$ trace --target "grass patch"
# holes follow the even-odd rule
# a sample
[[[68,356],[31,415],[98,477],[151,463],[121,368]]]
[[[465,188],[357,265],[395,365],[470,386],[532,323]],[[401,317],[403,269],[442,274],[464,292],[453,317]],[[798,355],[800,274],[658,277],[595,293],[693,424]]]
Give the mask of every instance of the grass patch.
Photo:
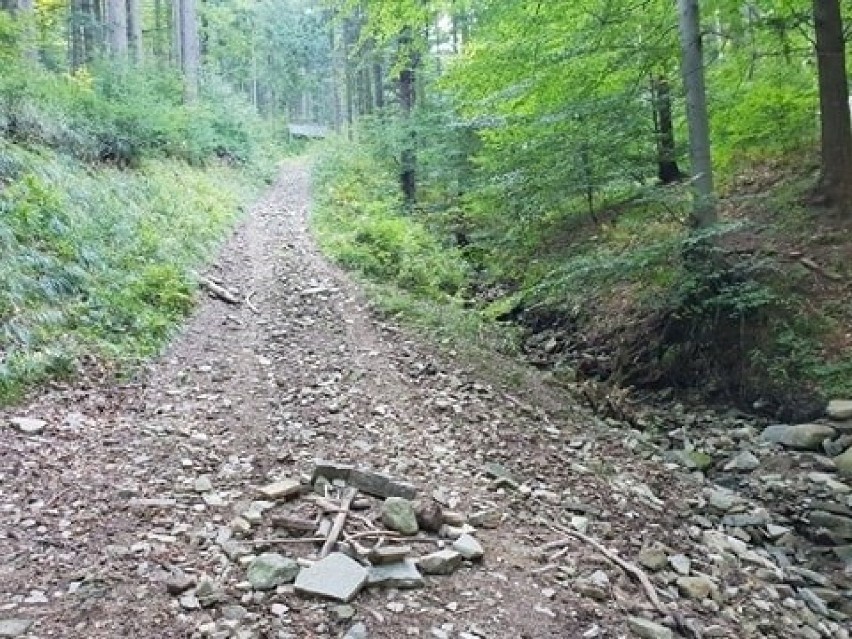
[[[159,351],[175,326],[192,309],[194,285],[193,274],[213,252],[235,220],[242,204],[254,193],[241,172],[220,165],[193,168],[178,160],[154,159],[140,161],[139,170],[130,172],[112,168],[90,168],[71,158],[44,148],[29,149],[0,140],[0,162],[4,186],[0,198],[0,368],[0,402],[14,400],[26,387],[52,377],[73,374],[82,354],[103,356],[126,368]]]

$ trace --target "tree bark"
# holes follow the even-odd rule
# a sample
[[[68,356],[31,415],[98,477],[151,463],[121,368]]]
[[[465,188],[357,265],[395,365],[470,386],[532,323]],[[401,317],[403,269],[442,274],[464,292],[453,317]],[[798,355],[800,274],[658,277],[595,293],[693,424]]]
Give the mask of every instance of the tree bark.
[[[848,83],[846,75],[844,34],[839,0],[813,0],[820,103],[822,165],[820,187],[829,205],[836,207],[847,215],[852,213],[852,128],[850,124],[850,109],[848,99]]]
[[[195,0],[176,0],[175,25],[176,56],[184,79],[184,97],[187,102],[194,102],[198,96],[200,57],[200,51],[197,10]]]
[[[405,132],[403,138],[403,146],[400,156],[400,185],[406,206],[412,207],[416,204],[417,192],[416,167],[417,169],[416,140],[412,119],[413,112],[416,101],[416,81],[417,53],[413,50],[411,29],[406,27],[400,38],[400,54],[403,58],[398,83],[400,104]]]
[[[709,131],[709,118],[707,108],[702,38],[698,0],[678,0],[679,26],[682,56],[681,67],[686,94],[686,98],[693,194],[693,209],[691,223],[694,228],[705,228],[717,222],[717,215],[713,179],[711,151]]]
[[[108,0],[107,5],[107,19],[109,48],[111,56],[115,59],[121,61],[125,61],[128,51],[128,38],[127,5],[126,0]]]
[[[671,92],[667,77],[660,75],[651,78],[654,107],[654,119],[657,138],[657,152],[658,178],[662,184],[671,184],[679,181],[684,177],[676,161],[676,149],[672,111]]]
[[[143,57],[142,23],[141,0],[127,0],[127,8],[129,48],[132,61],[138,65],[142,63]]]

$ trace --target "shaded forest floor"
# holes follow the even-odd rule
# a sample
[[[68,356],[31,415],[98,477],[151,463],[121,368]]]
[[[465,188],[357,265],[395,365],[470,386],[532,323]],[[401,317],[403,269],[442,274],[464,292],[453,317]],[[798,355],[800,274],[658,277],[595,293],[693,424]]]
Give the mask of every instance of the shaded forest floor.
[[[487,354],[476,360],[440,349],[373,314],[357,286],[321,256],[307,230],[308,168],[297,162],[286,166],[277,185],[251,212],[210,270],[210,275],[251,298],[236,308],[205,299],[168,351],[133,383],[119,386],[94,382],[49,388],[22,405],[0,411],[0,583],[0,628],[12,618],[32,623],[32,637],[222,637],[293,639],[341,637],[356,620],[364,623],[370,638],[437,637],[494,639],[634,636],[647,637],[847,637],[852,573],[839,547],[801,506],[817,498],[841,519],[848,516],[850,487],[835,477],[818,454],[786,452],[757,441],[760,425],[735,416],[646,413],[637,425],[593,413],[582,399],[582,388],[550,386],[542,373]],[[223,543],[234,533],[232,521],[270,480],[309,474],[317,458],[356,462],[414,483],[425,498],[435,495],[462,513],[498,512],[499,526],[478,531],[486,557],[448,577],[429,578],[422,590],[367,590],[353,602],[354,616],[332,604],[301,598],[285,586],[271,592],[246,591],[244,562],[230,560]],[[195,609],[167,592],[167,582],[179,574],[208,577],[219,595],[210,607]],[[716,464],[704,475],[690,473],[671,455],[689,425],[690,437],[712,441]],[[665,610],[654,610],[642,586],[588,543],[565,534],[578,528],[625,560],[643,565]],[[44,419],[44,429],[27,435],[9,426],[13,417]],[[753,450],[758,466],[728,468],[729,458]],[[514,480],[495,482],[484,469],[488,463],[502,464]],[[247,537],[262,541],[278,534],[263,520]],[[202,476],[210,481],[210,490],[195,490]],[[547,543],[565,539],[565,546],[546,550]]]

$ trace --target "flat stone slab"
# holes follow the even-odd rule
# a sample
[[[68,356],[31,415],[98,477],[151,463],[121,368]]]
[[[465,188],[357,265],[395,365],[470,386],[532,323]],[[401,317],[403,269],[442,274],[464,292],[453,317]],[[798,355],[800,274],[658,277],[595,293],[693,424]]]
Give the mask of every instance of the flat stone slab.
[[[391,497],[398,497],[410,500],[415,498],[417,491],[413,484],[397,480],[386,474],[362,468],[356,468],[353,464],[321,460],[316,460],[311,479],[312,485],[321,477],[331,481],[341,480],[367,494],[384,499]]]
[[[366,584],[368,579],[368,570],[352,559],[341,553],[333,553],[311,566],[301,571],[295,580],[295,591],[301,594],[322,597],[348,603],[357,595]]]
[[[472,535],[466,534],[462,534],[452,545],[452,549],[462,555],[464,559],[472,561],[477,561],[482,559],[484,555],[484,551],[480,543]]]
[[[390,564],[374,566],[369,569],[368,582],[368,586],[373,586],[390,587],[402,589],[411,589],[425,586],[425,582],[413,559],[405,559],[404,561]]]
[[[39,419],[24,417],[15,417],[10,420],[11,425],[23,434],[35,435],[43,432],[47,425],[46,421]]]
[[[0,619],[0,637],[5,638],[22,637],[34,623],[32,620],[22,619]]]
[[[299,482],[294,480],[286,479],[271,483],[260,488],[259,491],[265,498],[272,500],[285,500],[294,498],[300,494],[301,490],[301,486]]]

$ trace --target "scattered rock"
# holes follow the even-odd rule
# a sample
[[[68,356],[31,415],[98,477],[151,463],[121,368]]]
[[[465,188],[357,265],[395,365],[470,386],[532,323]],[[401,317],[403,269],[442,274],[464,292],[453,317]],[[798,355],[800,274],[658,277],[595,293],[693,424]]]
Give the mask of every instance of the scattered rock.
[[[383,502],[382,511],[382,521],[385,526],[391,530],[399,532],[404,535],[413,535],[417,533],[419,529],[416,514],[411,502],[405,499],[398,497],[390,497]]]
[[[835,438],[836,433],[835,429],[825,424],[800,424],[798,425],[776,425],[767,427],[761,435],[761,439],[766,442],[776,443],[790,448],[806,450],[822,450],[823,440]]]
[[[165,585],[168,593],[174,596],[180,595],[194,587],[196,583],[195,578],[184,574],[171,576]]]
[[[668,564],[679,574],[685,576],[690,574],[691,566],[691,562],[689,558],[682,554],[678,554],[668,557]]]
[[[439,533],[441,527],[444,523],[444,516],[442,507],[437,501],[431,499],[414,502],[414,508],[419,529],[429,532]]]
[[[726,471],[738,471],[747,472],[757,469],[760,465],[760,461],[751,451],[742,451],[732,458],[725,464],[724,469]]]
[[[213,486],[210,477],[205,475],[202,475],[195,479],[193,486],[194,491],[198,493],[205,493],[209,492],[213,490]]]
[[[483,558],[484,551],[480,543],[472,536],[468,534],[464,534],[452,543],[452,549],[461,554],[464,559],[472,561],[477,561]]]
[[[259,492],[268,499],[275,501],[291,499],[299,495],[301,491],[301,484],[294,480],[286,479],[271,483],[260,488]]]
[[[356,614],[356,611],[354,607],[348,604],[343,604],[332,607],[332,613],[338,621],[348,621],[354,618]]]
[[[369,569],[368,582],[368,586],[374,586],[391,587],[403,589],[411,589],[424,586],[425,582],[420,572],[417,567],[417,563],[412,559],[406,559],[403,561],[391,564],[374,566]]]
[[[700,450],[690,449],[692,450],[679,450],[671,452],[671,457],[686,468],[692,470],[699,470],[704,471],[711,467],[713,463],[713,457],[705,452]]]
[[[833,459],[839,475],[846,478],[852,478],[852,448],[849,448],[846,452]]]
[[[341,553],[332,553],[327,557],[317,562],[313,566],[301,570],[296,578],[295,585],[296,592],[306,595],[313,595],[348,603],[357,595],[366,583],[368,578],[368,570],[352,559]]]
[[[642,639],[674,639],[673,631],[666,627],[646,619],[639,617],[628,617],[628,625],[634,634]]]
[[[453,550],[442,550],[421,558],[418,563],[419,567],[425,574],[432,575],[448,575],[453,573],[461,566],[463,559],[461,554]]]
[[[502,515],[499,510],[489,509],[471,514],[468,520],[471,525],[475,527],[487,529],[494,529],[498,528],[502,520]],[[454,526],[462,525],[465,521],[459,522],[450,521],[445,518],[445,523]]]
[[[202,578],[195,590],[194,596],[202,607],[211,607],[225,600],[226,596],[219,586],[212,580],[208,578]]]
[[[667,567],[668,563],[668,554],[661,548],[648,548],[642,550],[638,556],[638,562],[645,568],[654,572],[661,570]]]
[[[32,435],[41,434],[45,429],[48,423],[44,420],[25,417],[15,417],[10,419],[11,425],[23,434]]]
[[[693,577],[685,576],[681,576],[676,580],[676,584],[681,594],[691,599],[700,601],[708,598],[715,589],[713,582],[708,577],[698,576]]]
[[[366,626],[362,623],[357,623],[350,628],[347,632],[343,639],[368,639],[368,634]]]
[[[814,511],[809,514],[813,526],[826,528],[835,535],[844,539],[852,539],[852,518],[837,514],[821,511]]]
[[[725,489],[717,489],[711,491],[708,495],[707,500],[711,507],[720,512],[727,512],[735,505],[740,502],[740,498],[733,492]]]
[[[498,480],[505,479],[509,480],[513,483],[518,483],[507,468],[500,464],[495,462],[488,462],[483,467],[483,471],[488,478]]]
[[[371,551],[368,557],[369,561],[375,566],[396,563],[402,561],[412,553],[412,548],[409,546],[382,546]]]
[[[0,619],[0,637],[5,638],[11,638],[23,636],[29,629],[35,621],[26,619],[8,619],[4,620]]]
[[[299,564],[295,561],[276,553],[264,553],[256,558],[250,565],[247,572],[247,579],[255,590],[271,590],[282,584],[292,582],[300,572]]]
[[[352,486],[367,494],[384,499],[391,498],[399,498],[409,500],[414,499],[417,492],[415,487],[410,483],[399,481],[387,475],[364,469],[352,469],[349,474],[347,483]]]
[[[842,421],[852,419],[852,400],[831,400],[827,408],[827,415],[831,420]]]

